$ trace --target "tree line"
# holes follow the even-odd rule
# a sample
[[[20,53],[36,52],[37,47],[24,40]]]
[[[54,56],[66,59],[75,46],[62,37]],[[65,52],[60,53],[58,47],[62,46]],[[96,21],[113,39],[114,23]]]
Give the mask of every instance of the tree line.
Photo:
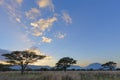
[[[26,51],[14,51],[10,53],[6,53],[1,55],[4,56],[6,60],[6,62],[10,64],[10,65],[6,65],[0,64],[0,71],[8,70],[9,72],[10,68],[9,69],[10,66],[11,65],[19,65],[21,68],[21,74],[23,74],[25,70],[27,70],[28,65],[37,61],[37,60],[41,60],[45,58],[47,56],[45,55],[38,55],[34,52],[29,50],[24,50]],[[72,65],[77,63],[77,60],[73,60],[75,59],[68,57],[64,57],[60,59],[56,64],[55,68],[50,70],[61,70],[66,71],[68,67],[70,67]],[[117,65],[118,64],[112,61],[110,61],[102,65],[104,69],[100,69],[103,70],[105,69],[110,70],[115,70],[115,69]],[[48,69],[43,68],[40,70],[46,70]]]

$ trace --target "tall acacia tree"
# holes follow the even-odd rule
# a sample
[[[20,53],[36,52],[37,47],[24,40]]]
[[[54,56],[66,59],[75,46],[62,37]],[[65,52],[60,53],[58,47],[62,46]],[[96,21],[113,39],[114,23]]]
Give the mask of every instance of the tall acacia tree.
[[[110,70],[114,70],[117,65],[118,64],[112,61],[110,61],[102,65],[104,69],[105,68],[108,68]]]
[[[65,70],[73,64],[76,64],[76,60],[72,59],[74,58],[66,57],[61,58],[58,62],[57,64],[56,62],[56,67],[59,69],[63,69],[61,70],[67,71]]]
[[[3,56],[7,59],[6,63],[7,62],[14,65],[20,65],[21,67],[21,74],[23,74],[25,70],[28,65],[28,64],[36,62],[38,60],[42,59],[46,57],[45,55],[38,55],[34,52],[27,50],[23,51],[14,51],[10,53],[5,54],[1,55]]]

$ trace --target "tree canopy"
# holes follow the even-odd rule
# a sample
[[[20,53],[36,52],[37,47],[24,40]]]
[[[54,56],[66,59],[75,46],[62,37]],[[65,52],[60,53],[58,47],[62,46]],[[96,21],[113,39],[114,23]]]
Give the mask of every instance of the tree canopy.
[[[10,53],[3,54],[2,56],[3,56],[8,60],[5,62],[11,63],[9,64],[20,65],[21,67],[21,74],[23,74],[23,73],[26,68],[28,64],[36,62],[38,60],[42,59],[46,57],[45,55],[38,55],[34,52],[27,50],[23,51],[14,51]]]
[[[68,57],[65,57],[61,58],[58,62],[57,64],[56,62],[56,67],[59,69],[63,69],[65,71],[67,71],[65,70],[73,64],[76,64],[76,60],[75,60],[72,58]]]
[[[114,70],[117,65],[118,64],[112,61],[108,61],[110,62],[107,62],[101,66],[103,66],[103,68],[108,68],[110,70]]]

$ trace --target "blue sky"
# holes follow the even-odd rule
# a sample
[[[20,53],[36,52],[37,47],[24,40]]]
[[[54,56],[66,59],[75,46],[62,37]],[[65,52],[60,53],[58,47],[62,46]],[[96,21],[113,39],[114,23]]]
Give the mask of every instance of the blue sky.
[[[73,57],[73,58],[78,60],[78,65],[84,66],[89,64],[90,63],[98,62],[103,63],[107,62],[108,61],[114,61],[118,63],[118,66],[120,66],[119,62],[120,58],[120,9],[119,0],[74,0],[76,1],[70,0],[0,0],[0,48],[10,50],[24,50],[32,47],[33,48],[42,51],[43,53],[52,57],[51,60],[42,61],[46,66],[48,62],[49,65],[54,65],[59,59],[65,56]],[[35,63],[38,64],[39,66],[39,63]]]

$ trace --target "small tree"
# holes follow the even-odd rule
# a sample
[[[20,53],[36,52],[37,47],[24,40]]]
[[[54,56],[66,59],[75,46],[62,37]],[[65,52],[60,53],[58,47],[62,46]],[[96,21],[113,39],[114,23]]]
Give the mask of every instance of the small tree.
[[[0,62],[0,71],[8,71],[12,69],[8,68],[11,66],[7,64],[1,64]]]
[[[58,62],[57,64],[56,62],[56,67],[59,69],[61,69],[65,71],[67,71],[65,70],[73,64],[76,64],[76,60],[72,59],[74,58],[67,57],[63,57],[65,58],[61,58]]]
[[[10,53],[5,54],[1,55],[3,56],[7,59],[6,63],[7,62],[14,65],[20,65],[21,67],[21,74],[23,74],[25,70],[28,65],[28,64],[36,62],[38,60],[42,59],[46,57],[45,55],[38,55],[34,52],[27,50],[25,51],[14,51]]]
[[[110,70],[114,70],[117,65],[118,64],[112,61],[110,61],[102,65],[104,69],[105,68],[108,68]]]

